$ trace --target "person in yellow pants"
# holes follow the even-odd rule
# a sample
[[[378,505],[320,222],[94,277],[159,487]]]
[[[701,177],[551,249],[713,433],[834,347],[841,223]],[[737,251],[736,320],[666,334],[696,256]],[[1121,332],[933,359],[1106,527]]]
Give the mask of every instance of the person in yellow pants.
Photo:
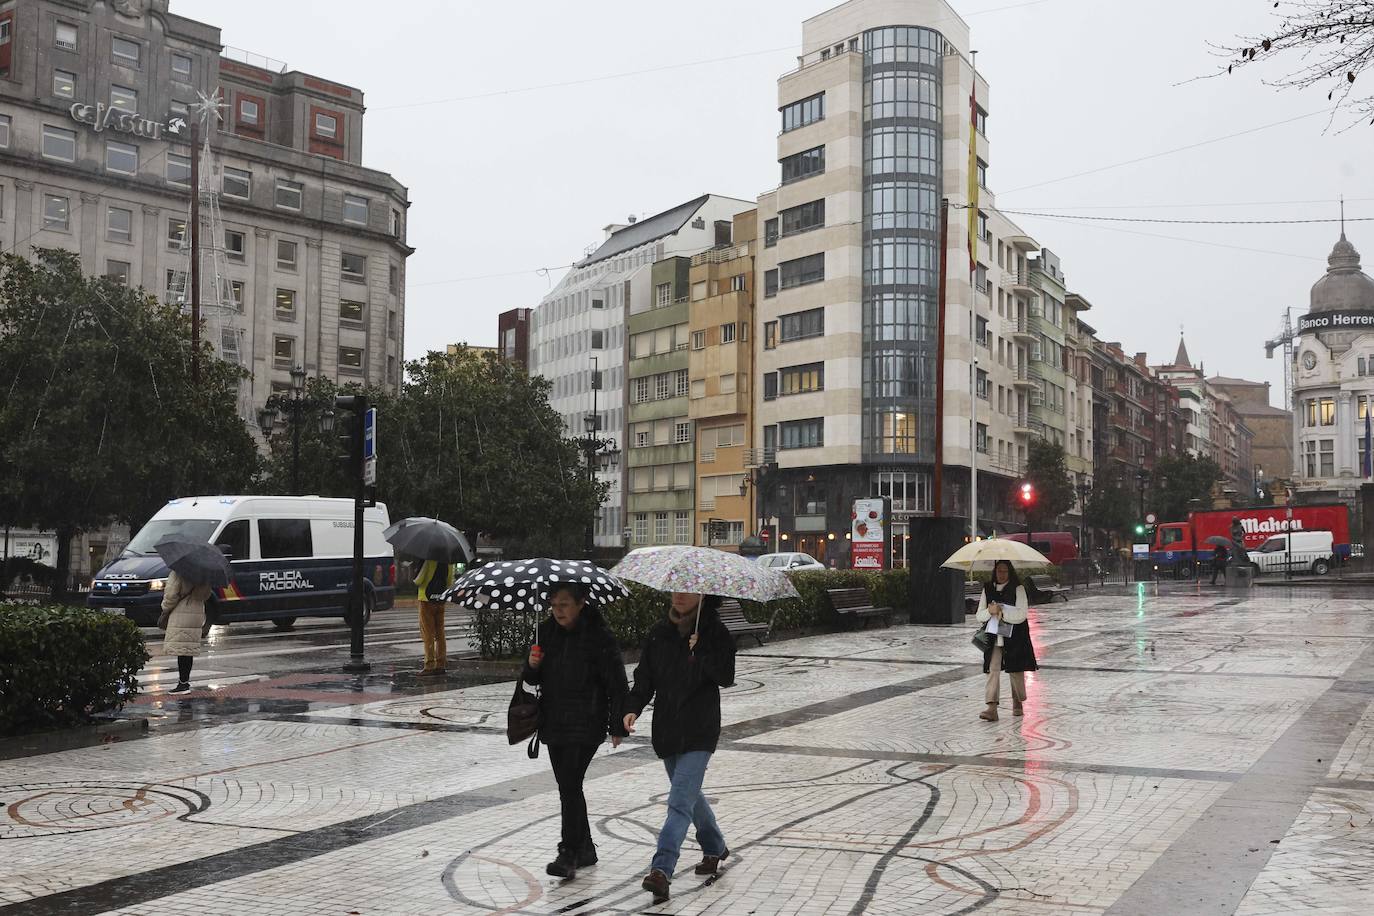
[[[456,566],[445,562],[429,560],[424,562],[415,580],[418,591],[419,624],[425,653],[425,664],[419,676],[441,676],[446,674],[445,602],[441,596],[453,583],[456,573]]]

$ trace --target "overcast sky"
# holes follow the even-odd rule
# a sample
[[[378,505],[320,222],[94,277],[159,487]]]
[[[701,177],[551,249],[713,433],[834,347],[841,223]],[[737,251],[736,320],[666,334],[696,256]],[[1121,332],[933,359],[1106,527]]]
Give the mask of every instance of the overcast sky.
[[[524,0],[401,0],[379,7],[372,2],[284,3],[279,0],[172,0],[172,11],[221,26],[223,42],[359,88],[365,92],[364,165],[390,172],[411,190],[406,356],[457,341],[494,345],[497,315],[507,308],[535,305],[569,263],[603,238],[604,224],[660,211],[706,191],[750,200],[776,184],[776,78],[795,64],[803,19],[833,6],[826,0],[694,0],[687,2]],[[1327,125],[1325,92],[1279,92],[1261,85],[1259,70],[1189,83],[1217,66],[1206,44],[1264,28],[1272,12],[1269,0],[1040,0],[958,0],[991,90],[989,183],[1002,209],[1161,219],[1334,219],[1343,193],[1348,217],[1374,217],[1374,127]],[[1263,341],[1277,332],[1285,307],[1301,314],[1339,231],[1336,225],[1234,226],[1066,222],[1038,216],[1012,217],[1062,259],[1070,287],[1094,304],[1086,318],[1102,336],[1157,363],[1171,360],[1183,325],[1192,357],[1210,373],[1271,380],[1275,405],[1283,399],[1281,361],[1264,358]],[[1346,227],[1369,272],[1374,261],[1374,221]],[[1146,156],[1134,164],[1079,174]]]

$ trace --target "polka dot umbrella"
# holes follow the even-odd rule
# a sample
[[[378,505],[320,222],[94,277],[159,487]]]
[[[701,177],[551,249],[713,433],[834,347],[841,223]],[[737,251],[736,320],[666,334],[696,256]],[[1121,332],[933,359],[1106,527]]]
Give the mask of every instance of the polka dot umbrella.
[[[484,610],[507,610],[519,612],[539,609],[546,603],[548,590],[555,584],[568,583],[581,585],[587,590],[589,603],[604,606],[629,596],[628,588],[616,577],[587,561],[534,558],[490,563],[462,574],[444,595],[445,600],[464,606]]]

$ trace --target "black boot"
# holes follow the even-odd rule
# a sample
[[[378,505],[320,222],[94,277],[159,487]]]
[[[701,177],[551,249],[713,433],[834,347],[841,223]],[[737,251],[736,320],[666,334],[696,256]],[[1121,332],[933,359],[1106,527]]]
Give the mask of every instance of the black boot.
[[[578,862],[576,853],[567,846],[560,844],[556,858],[546,866],[546,874],[564,879],[571,879],[575,877]]]
[[[595,866],[598,861],[598,857],[595,844],[588,840],[584,845],[579,848],[576,858],[576,867],[581,868],[585,868]]]

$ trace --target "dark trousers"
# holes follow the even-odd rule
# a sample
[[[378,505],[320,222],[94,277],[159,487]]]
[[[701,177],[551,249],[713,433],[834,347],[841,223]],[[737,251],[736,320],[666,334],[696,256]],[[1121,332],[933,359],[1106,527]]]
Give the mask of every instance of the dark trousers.
[[[185,655],[177,655],[179,681],[183,683],[189,683],[193,662],[193,656]]]
[[[1217,577],[1219,574],[1225,577],[1226,563],[1213,563],[1212,574],[1210,584],[1215,585]]]
[[[562,827],[561,831],[562,845],[574,851],[591,847],[592,841],[583,786],[585,774],[597,750],[598,745],[550,745],[547,750],[559,791]]]

